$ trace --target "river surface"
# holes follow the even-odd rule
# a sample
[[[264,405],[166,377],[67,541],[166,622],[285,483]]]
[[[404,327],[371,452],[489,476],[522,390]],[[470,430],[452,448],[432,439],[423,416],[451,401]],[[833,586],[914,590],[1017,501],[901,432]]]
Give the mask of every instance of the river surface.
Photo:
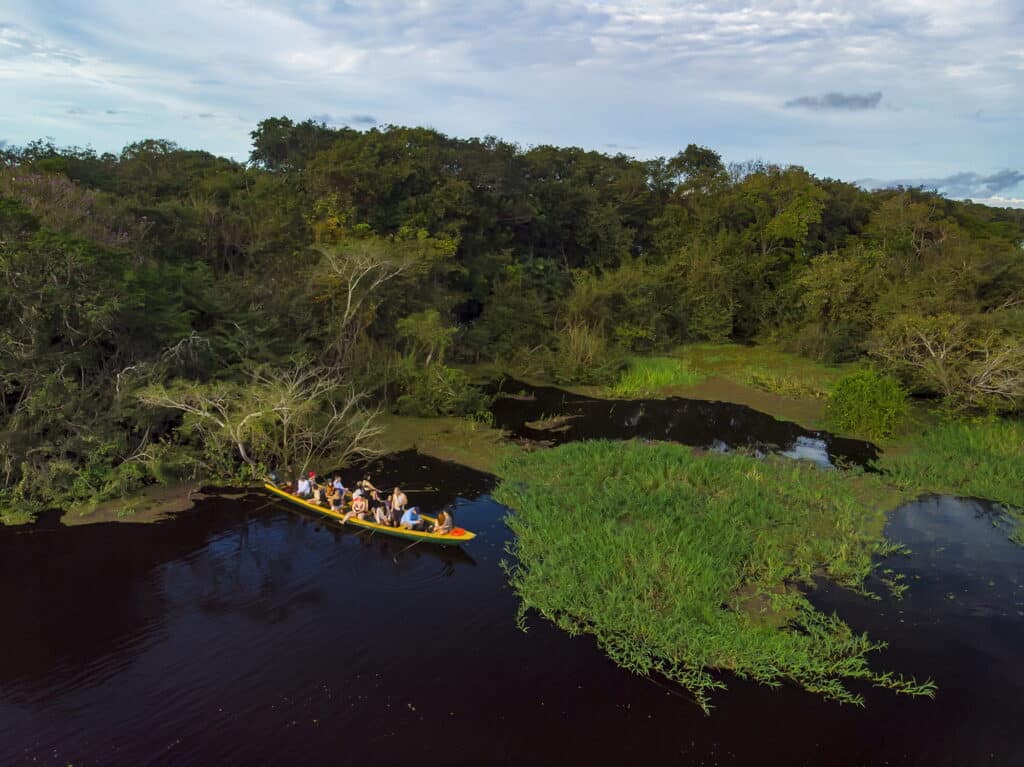
[[[509,512],[491,499],[492,477],[408,452],[382,460],[374,475],[387,485],[401,478],[414,501],[431,510],[453,503],[459,524],[479,534],[462,552],[381,538],[302,514],[261,495],[200,501],[195,509],[154,524],[112,523],[65,527],[54,514],[22,528],[0,528],[0,765],[365,764],[525,764],[1024,765],[1024,731],[1019,722],[1024,688],[1024,549],[1010,543],[997,510],[982,502],[927,496],[896,511],[887,532],[914,551],[881,564],[906,574],[910,589],[904,599],[873,601],[823,583],[812,598],[822,609],[838,611],[853,627],[891,644],[873,663],[938,682],[938,698],[915,700],[868,688],[866,710],[835,705],[788,685],[775,691],[726,676],[729,690],[715,694],[710,718],[678,687],[635,676],[612,665],[589,637],[570,637],[532,615],[527,634],[515,627],[516,599],[499,564],[510,536],[501,519]]]
[[[778,452],[790,457],[814,461],[820,465],[849,464],[867,466],[878,457],[878,449],[870,442],[837,436],[824,431],[810,430],[739,404],[672,397],[663,399],[617,400],[589,397],[552,387],[534,386],[505,377],[489,389],[496,396],[492,409],[495,425],[524,440],[555,445],[583,439],[644,439],[670,441],[726,452],[740,448],[756,454]]]

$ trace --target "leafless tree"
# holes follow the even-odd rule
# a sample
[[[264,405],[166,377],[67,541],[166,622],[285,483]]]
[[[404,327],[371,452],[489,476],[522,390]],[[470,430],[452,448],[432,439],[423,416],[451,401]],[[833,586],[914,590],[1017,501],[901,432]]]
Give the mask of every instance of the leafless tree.
[[[321,247],[321,273],[325,280],[323,290],[319,292],[321,300],[330,302],[334,358],[337,365],[346,362],[359,337],[373,320],[376,307],[381,299],[381,288],[397,278],[416,273],[426,265],[424,254],[414,243],[394,242],[378,238],[349,239],[341,243]]]
[[[302,471],[323,460],[342,465],[356,458],[377,455],[373,442],[382,429],[376,423],[378,411],[366,407],[367,396],[339,378],[337,372],[306,363],[298,363],[290,367],[258,370],[254,373],[250,382],[244,385],[220,383],[202,384],[184,381],[147,387],[140,394],[141,401],[151,406],[178,410],[186,415],[186,424],[209,443],[230,446],[254,474],[268,467],[290,467]]]
[[[994,331],[979,333],[971,329],[962,317],[950,314],[926,317],[907,315],[897,318],[875,335],[872,354],[891,369],[905,373],[920,384],[937,391],[951,402],[969,406],[1011,409],[1024,399],[1024,343]]]

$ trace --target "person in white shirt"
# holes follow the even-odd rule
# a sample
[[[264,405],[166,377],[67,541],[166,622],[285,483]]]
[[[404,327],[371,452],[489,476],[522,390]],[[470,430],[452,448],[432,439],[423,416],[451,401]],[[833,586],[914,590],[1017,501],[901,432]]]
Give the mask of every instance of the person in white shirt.
[[[335,474],[332,483],[332,485],[337,492],[338,492],[344,497],[347,491],[339,474]]]

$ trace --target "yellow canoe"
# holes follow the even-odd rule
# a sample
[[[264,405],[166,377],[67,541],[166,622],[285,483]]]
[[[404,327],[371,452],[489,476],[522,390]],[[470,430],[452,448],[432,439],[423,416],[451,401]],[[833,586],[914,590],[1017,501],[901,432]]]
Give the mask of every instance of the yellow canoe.
[[[396,537],[448,546],[461,545],[475,538],[475,534],[466,530],[456,527],[453,533],[446,535],[386,526],[372,521],[365,521],[352,516],[344,523],[351,525]],[[298,497],[269,483],[264,483],[264,488],[271,493],[299,506],[315,512],[341,521],[345,513],[332,510]],[[434,517],[421,514],[422,518],[432,523],[437,522]]]

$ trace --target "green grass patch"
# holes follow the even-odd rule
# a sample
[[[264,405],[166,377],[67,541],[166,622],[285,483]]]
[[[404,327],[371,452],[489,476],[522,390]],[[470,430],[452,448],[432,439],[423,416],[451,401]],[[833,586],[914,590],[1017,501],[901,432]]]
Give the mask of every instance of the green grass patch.
[[[843,369],[779,350],[771,346],[744,346],[733,344],[697,344],[682,346],[675,350],[674,356],[684,362],[693,370],[704,376],[720,376],[764,391],[791,397],[824,399],[843,373]]]
[[[902,489],[984,498],[1002,504],[1019,520],[1024,521],[1024,421],[986,418],[944,421],[930,427],[923,433],[913,436],[898,449],[883,454],[880,463],[889,480]],[[1024,528],[1018,527],[1013,539],[1024,544]]]
[[[590,633],[616,663],[639,674],[659,673],[687,687],[707,712],[711,690],[725,686],[717,671],[726,670],[774,687],[788,680],[832,700],[862,705],[863,699],[844,684],[858,678],[906,694],[933,695],[934,686],[870,669],[866,656],[883,645],[856,633],[836,617],[817,612],[795,585],[810,587],[817,572],[858,591],[873,568],[873,557],[895,550],[882,536],[885,515],[870,499],[886,491],[875,476],[849,477],[793,461],[763,461],[736,455],[696,455],[683,445],[630,442],[585,442],[508,458],[501,466],[496,498],[516,511],[506,521],[516,535],[509,571],[512,585],[521,598],[522,617],[532,608],[571,634]]]
[[[665,357],[634,357],[629,360],[627,368],[623,371],[619,380],[611,389],[611,393],[615,396],[628,398],[656,394],[668,388],[693,386],[702,381],[704,377],[683,360]]]

